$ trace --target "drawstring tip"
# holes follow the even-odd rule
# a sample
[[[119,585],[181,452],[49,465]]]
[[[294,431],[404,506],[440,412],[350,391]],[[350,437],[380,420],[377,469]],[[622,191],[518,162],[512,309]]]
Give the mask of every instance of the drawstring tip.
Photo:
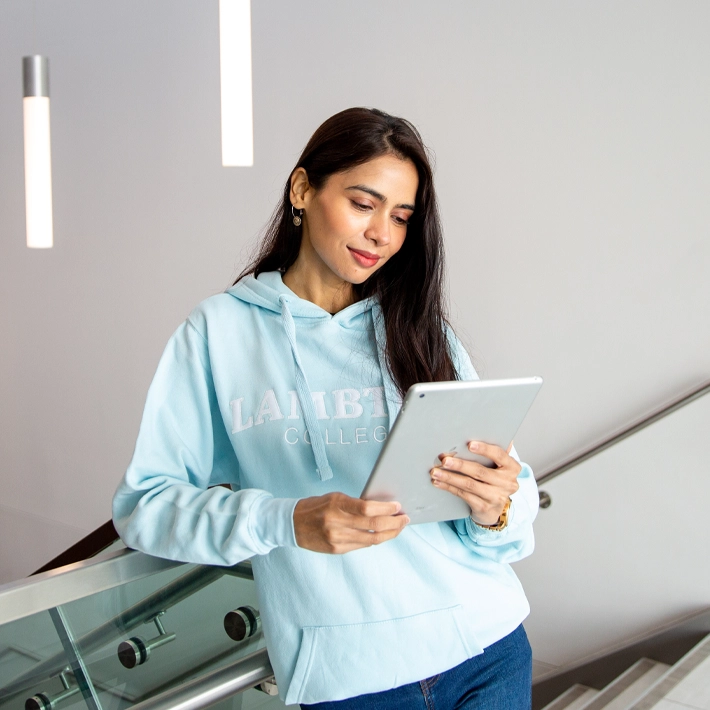
[[[321,481],[329,480],[329,479],[333,478],[333,474],[331,468],[328,466],[323,469],[317,468],[316,471]]]

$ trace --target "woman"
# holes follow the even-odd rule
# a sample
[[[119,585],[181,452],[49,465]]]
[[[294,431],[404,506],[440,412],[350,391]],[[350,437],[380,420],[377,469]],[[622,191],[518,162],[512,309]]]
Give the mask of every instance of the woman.
[[[443,252],[431,168],[419,134],[408,122],[375,110],[352,108],[329,118],[313,135],[291,174],[256,261],[227,292],[203,301],[170,339],[150,389],[134,457],[114,500],[114,523],[127,545],[162,557],[226,566],[252,556],[264,631],[281,696],[287,704],[324,708],[529,708],[531,653],[521,623],[530,608],[509,564],[533,551],[532,522],[537,510],[537,493],[531,469],[502,449],[477,443],[478,450],[498,464],[493,470],[450,456],[432,471],[432,484],[465,498],[472,511],[469,519],[409,526],[397,503],[367,502],[358,498],[408,387],[415,382],[477,378],[467,354],[446,323],[442,303]],[[208,486],[228,481],[234,490]]]

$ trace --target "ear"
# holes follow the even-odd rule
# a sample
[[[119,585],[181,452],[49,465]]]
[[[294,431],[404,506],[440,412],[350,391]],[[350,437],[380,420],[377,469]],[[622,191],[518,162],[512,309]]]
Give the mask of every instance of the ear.
[[[307,173],[304,168],[299,167],[291,174],[290,185],[290,196],[291,204],[297,209],[304,209],[312,196],[313,190],[309,182]]]

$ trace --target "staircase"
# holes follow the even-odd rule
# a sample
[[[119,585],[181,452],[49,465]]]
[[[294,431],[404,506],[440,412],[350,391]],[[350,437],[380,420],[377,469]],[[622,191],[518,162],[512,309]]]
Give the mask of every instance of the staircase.
[[[672,666],[643,657],[607,685],[598,689],[576,683],[550,703],[544,706],[545,710],[710,710],[710,634],[694,647]]]

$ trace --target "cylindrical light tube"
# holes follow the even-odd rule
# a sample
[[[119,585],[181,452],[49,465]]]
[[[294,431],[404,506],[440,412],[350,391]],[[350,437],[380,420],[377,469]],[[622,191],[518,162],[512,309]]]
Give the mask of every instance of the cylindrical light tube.
[[[26,223],[27,246],[33,248],[48,248],[53,246],[52,191],[51,172],[49,92],[49,81],[48,58],[38,55],[23,57],[23,93]]]
[[[222,138],[222,166],[253,166],[252,70],[251,65],[251,29],[250,0],[219,0],[220,42],[221,116]]]

